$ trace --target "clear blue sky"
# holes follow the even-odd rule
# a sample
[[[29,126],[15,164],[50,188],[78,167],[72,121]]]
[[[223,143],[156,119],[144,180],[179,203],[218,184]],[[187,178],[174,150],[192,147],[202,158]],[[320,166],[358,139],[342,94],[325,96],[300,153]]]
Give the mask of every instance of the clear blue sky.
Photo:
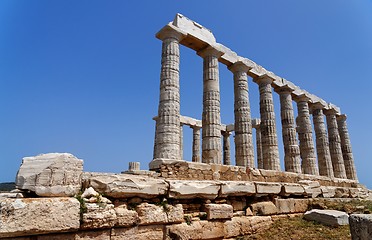
[[[127,169],[128,161],[140,161],[145,170],[152,159],[154,124],[151,118],[157,114],[161,49],[161,42],[154,37],[155,33],[171,20],[179,12],[212,30],[217,40],[235,51],[240,55],[251,59],[280,76],[340,107],[349,116],[348,123],[360,182],[372,189],[372,153],[371,148],[372,120],[372,1],[362,0],[267,1],[173,1],[55,1],[1,0],[0,8],[0,182],[13,181],[23,157],[50,152],[69,152],[85,160],[84,171],[120,172]],[[181,47],[181,114],[201,119],[202,107],[202,61],[192,50]],[[233,123],[233,88],[232,75],[224,65],[220,65],[222,123]],[[258,86],[250,80],[249,84],[252,116],[259,117]],[[191,159],[191,130],[185,127],[185,159]],[[275,93],[276,114],[279,121],[279,99]],[[278,133],[282,130],[278,121]]]

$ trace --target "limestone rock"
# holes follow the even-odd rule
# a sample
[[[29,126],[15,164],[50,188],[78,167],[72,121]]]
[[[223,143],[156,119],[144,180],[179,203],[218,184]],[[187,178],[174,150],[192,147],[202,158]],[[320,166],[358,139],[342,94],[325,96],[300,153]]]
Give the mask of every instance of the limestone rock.
[[[300,180],[299,183],[304,187],[305,191],[306,194],[310,197],[315,198],[319,196],[322,192],[320,187],[320,183],[318,181],[304,180]]]
[[[255,203],[251,205],[252,209],[252,212],[256,215],[270,215],[275,214],[279,211],[278,210],[274,204],[272,202],[268,201],[266,202],[261,202]]]
[[[113,228],[112,231],[111,236],[111,240],[159,240],[163,239],[163,226],[161,225],[153,225],[151,226],[139,226],[128,228]]]
[[[231,205],[227,204],[214,204],[210,203],[212,204],[205,204],[205,207],[204,205],[207,214],[207,218],[208,220],[215,219],[229,219],[233,217],[233,208]]]
[[[81,187],[81,176],[83,168],[83,161],[68,153],[49,153],[31,157],[25,157],[17,174],[16,181],[16,187],[20,189],[33,191],[39,196],[53,197],[62,196],[73,196],[78,193]]]
[[[170,188],[169,191],[169,198],[184,199],[190,199],[200,197],[198,198],[215,199],[218,195],[220,188],[220,184],[215,181],[203,181],[181,180],[168,180]]]
[[[81,228],[84,229],[89,229],[106,228],[115,226],[117,219],[116,213],[114,209],[114,205],[112,204],[96,203],[85,203],[86,207],[86,211],[87,212],[83,213]]]
[[[336,188],[332,186],[321,186],[321,188],[320,186],[323,198],[333,198],[335,196],[335,192]]]
[[[256,193],[256,189],[254,184],[253,182],[241,181],[223,181],[221,187],[221,197],[232,196],[247,196],[252,195]]]
[[[303,213],[307,211],[309,202],[307,199],[295,199],[291,198],[289,199],[275,199],[275,204],[278,210],[278,214],[301,213]]]
[[[352,236],[352,240],[370,240],[372,235],[372,214],[353,214],[349,217],[351,236]]]
[[[280,183],[268,182],[255,182],[256,188],[257,195],[258,194],[279,194],[281,191],[281,185]]]
[[[138,214],[136,211],[127,209],[126,206],[119,206],[114,208],[116,215],[117,219],[116,226],[125,227],[135,225],[139,223],[139,219]]]
[[[8,199],[0,199],[0,238],[5,237],[12,237],[30,235],[50,233],[56,232],[71,231],[79,229],[80,224],[79,219],[80,221],[80,204],[76,198],[36,198],[14,199]]]
[[[234,217],[230,220],[224,222],[224,237],[227,238],[231,238],[236,237],[242,235],[248,235],[264,230],[268,229],[271,225],[272,224],[272,220],[270,216],[254,216],[250,217]]]
[[[349,221],[348,220],[348,215],[347,213],[335,210],[325,210],[313,209],[309,211],[307,211],[304,215],[304,219],[312,221],[314,221],[327,225],[333,226],[348,225]]]
[[[183,209],[181,204],[178,204],[174,206],[170,205],[158,205],[146,203],[142,203],[136,207],[136,210],[138,214],[139,218],[139,224],[142,225],[158,224],[173,223],[179,223],[183,221]]]
[[[55,234],[41,235],[37,236],[37,240],[110,240],[110,230],[108,229],[106,230],[85,231],[82,231],[74,233],[63,233]],[[31,240],[31,238],[27,238],[27,240]],[[22,240],[17,238],[16,240]]]
[[[150,198],[155,197],[159,195],[166,195],[168,188],[168,184],[164,180],[147,177],[125,174],[99,174],[91,173],[90,176],[86,174],[85,178],[87,178],[86,182],[87,185],[92,187],[99,192],[109,197],[118,198],[139,197],[146,198]]]
[[[95,191],[92,187],[88,187],[90,188],[85,189],[82,195],[81,196],[82,198],[86,198],[95,197],[99,195],[99,193]]]
[[[337,187],[335,190],[335,197],[338,198],[348,198],[349,196],[349,189],[347,188]]]
[[[305,192],[304,187],[299,184],[293,183],[284,183],[283,182],[282,187],[281,195],[286,196],[292,196],[290,195],[296,196],[300,196],[304,195]]]
[[[180,239],[184,240],[193,239],[222,239],[224,236],[224,223],[217,221],[206,221],[197,221],[193,222],[189,225],[185,223],[178,224],[167,226],[167,232],[171,239]]]

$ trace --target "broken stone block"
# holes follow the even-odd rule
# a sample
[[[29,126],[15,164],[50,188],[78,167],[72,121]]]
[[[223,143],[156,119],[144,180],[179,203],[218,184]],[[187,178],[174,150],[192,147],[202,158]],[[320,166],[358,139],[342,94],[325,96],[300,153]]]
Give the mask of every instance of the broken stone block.
[[[290,198],[292,199],[275,199],[275,204],[278,210],[278,214],[298,213],[303,213],[307,211],[309,202],[307,199],[296,199]]]
[[[31,157],[25,157],[19,170],[16,177],[16,187],[19,189],[34,191],[38,196],[55,197],[73,196],[78,193],[81,187],[81,177],[83,169],[83,160],[77,158],[71,154],[67,153],[49,153]]]
[[[253,214],[256,215],[272,215],[277,213],[278,211],[275,205],[270,201],[266,201],[268,202],[260,202],[252,204],[251,205]]]
[[[117,219],[116,213],[114,209],[114,205],[112,204],[98,203],[85,203],[86,208],[86,212],[84,213],[83,214],[81,226],[82,229],[89,229],[106,228],[115,226]]]
[[[312,221],[315,221],[326,225],[333,226],[348,225],[349,223],[348,218],[348,214],[344,212],[335,210],[327,210],[313,209],[309,211],[307,211],[304,215],[304,219]]]
[[[139,223],[139,219],[138,214],[136,211],[127,209],[126,205],[121,205],[119,206],[114,208],[116,214],[117,220],[117,221],[115,226],[126,227],[135,225]]]
[[[205,204],[205,207],[204,205],[207,214],[207,218],[208,220],[215,219],[229,219],[233,217],[233,208],[231,205],[227,204],[214,204],[210,203],[212,204]]]
[[[308,196],[314,198],[318,197],[322,192],[320,187],[320,183],[318,181],[304,180],[300,180],[299,183],[300,184],[304,187],[305,193]]]
[[[287,197],[292,195],[295,196],[300,196],[304,195],[305,191],[303,187],[299,184],[293,183],[284,183],[283,182],[282,187],[281,195],[286,196],[288,196]]]
[[[335,196],[335,192],[336,188],[332,186],[321,186],[321,188],[320,186],[323,198],[333,198]]]
[[[220,186],[219,182],[213,181],[203,181],[183,180],[168,180],[170,188],[169,191],[169,198],[182,199],[202,198],[209,199],[215,199],[218,195],[219,189],[220,191]]]
[[[162,204],[158,205],[146,203],[142,203],[136,207],[136,210],[138,214],[139,218],[139,224],[142,225],[158,224],[173,223],[178,223],[183,222],[183,211],[182,204],[178,204],[174,206],[166,204]]]
[[[97,191],[109,197],[118,198],[138,197],[147,198],[151,198],[166,194],[168,189],[168,184],[164,180],[141,176],[132,175],[126,174],[107,174],[91,173],[87,173],[84,177],[87,183],[88,187],[93,187]]]
[[[352,240],[370,240],[372,235],[372,214],[351,214],[349,218],[350,226],[350,230],[352,238]]]
[[[0,200],[0,238],[22,236],[51,233],[67,231],[73,231],[79,229],[80,223],[80,204],[78,200],[74,198],[35,198],[13,199],[5,198]]]
[[[252,195],[256,193],[256,189],[254,184],[253,182],[241,181],[223,181],[221,186],[221,193],[220,191],[221,196],[219,197],[234,196],[248,196]]]

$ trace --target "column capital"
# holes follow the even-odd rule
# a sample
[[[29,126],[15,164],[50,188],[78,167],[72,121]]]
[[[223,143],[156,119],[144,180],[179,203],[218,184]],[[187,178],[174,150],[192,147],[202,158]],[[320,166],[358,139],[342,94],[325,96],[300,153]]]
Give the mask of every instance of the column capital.
[[[299,102],[309,102],[307,103],[311,102],[311,97],[309,93],[305,91],[302,90],[297,92],[295,90],[292,94],[292,96],[293,100],[298,103]]]
[[[242,61],[238,61],[228,67],[228,69],[234,73],[237,72],[244,72],[246,73],[251,69],[253,68]]]
[[[326,116],[333,115],[338,115],[339,113],[340,112],[336,109],[332,107],[328,109],[324,109],[323,112]]]
[[[296,90],[295,89],[295,88],[287,84],[286,85],[279,87],[274,87],[274,91],[280,95],[280,94],[291,93]]]
[[[274,78],[268,74],[266,72],[265,74],[260,76],[253,79],[253,83],[254,82],[258,84],[263,83],[267,83],[271,84],[274,80],[275,82],[275,78]]]
[[[171,24],[169,24],[165,26],[157,33],[156,32],[156,37],[161,40],[164,41],[165,39],[172,38],[176,39],[178,42],[182,40],[183,38],[187,36],[187,33],[177,28]]]
[[[225,53],[216,48],[212,46],[209,46],[197,52],[197,56],[198,55],[203,58],[207,57],[208,56],[214,56],[218,58],[222,56]]]
[[[345,114],[341,114],[336,116],[337,121],[346,121],[347,117],[347,115]]]
[[[325,102],[319,101],[317,102],[312,102],[309,104],[309,108],[311,112],[315,111],[316,110],[322,110],[326,109],[327,105]]]

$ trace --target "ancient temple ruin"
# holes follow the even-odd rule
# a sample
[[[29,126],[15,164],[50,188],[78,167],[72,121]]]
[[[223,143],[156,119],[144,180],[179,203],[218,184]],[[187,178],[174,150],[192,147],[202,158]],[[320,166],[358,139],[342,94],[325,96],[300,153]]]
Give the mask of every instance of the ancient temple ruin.
[[[162,41],[162,50],[160,84],[160,96],[156,126],[154,153],[150,168],[156,170],[162,165],[183,161],[183,146],[182,125],[189,125],[193,130],[193,144],[192,161],[198,163],[231,165],[229,135],[234,132],[235,160],[236,166],[281,171],[277,136],[276,115],[274,109],[273,94],[280,94],[280,112],[284,150],[284,171],[334,178],[357,180],[355,167],[350,140],[346,123],[346,115],[342,113],[338,107],[302,89],[291,82],[267,70],[250,59],[240,56],[225,46],[217,42],[211,31],[197,23],[177,13],[174,20],[161,29],[155,36]],[[180,93],[179,80],[180,44],[194,50],[203,60],[203,109],[201,121],[180,115]],[[234,89],[234,111],[235,123],[227,126],[221,123],[220,110],[219,63],[224,64],[233,73]],[[249,95],[248,89],[255,90],[254,84],[258,86],[260,97],[260,119],[251,119]],[[299,116],[294,117],[293,102],[295,101]],[[253,143],[253,127],[256,133],[256,144]],[[257,151],[257,162],[255,165],[254,151]],[[313,137],[313,127],[315,131],[315,145]],[[253,78],[253,83],[249,82],[248,77]],[[200,141],[202,150],[200,154]]]

